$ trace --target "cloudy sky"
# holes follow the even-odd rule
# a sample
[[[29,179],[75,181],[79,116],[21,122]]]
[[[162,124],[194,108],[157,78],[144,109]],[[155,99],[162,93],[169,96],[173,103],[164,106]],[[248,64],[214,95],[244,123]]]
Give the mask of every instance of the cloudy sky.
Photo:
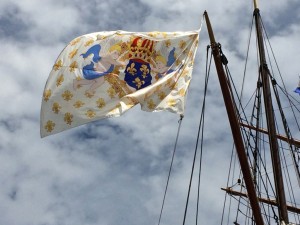
[[[222,43],[223,49],[228,58],[233,76],[240,82],[243,73],[245,57],[253,8],[251,0],[246,1],[232,0],[227,1],[207,0],[114,0],[108,1],[58,0],[0,0],[0,48],[2,55],[0,62],[1,85],[0,114],[0,224],[17,225],[157,225],[178,125],[178,116],[167,112],[149,113],[141,111],[138,106],[129,111],[121,117],[102,120],[41,139],[39,128],[39,118],[43,89],[54,62],[61,51],[70,40],[87,33],[112,30],[145,31],[186,31],[199,29],[204,10],[208,11],[215,33],[217,41]],[[212,68],[207,106],[205,142],[201,187],[199,220],[203,223],[214,224],[220,222],[223,203],[223,194],[220,188],[226,186],[227,174],[232,142],[221,94],[214,70]],[[203,24],[192,80],[187,98],[185,117],[183,121],[161,224],[182,224],[185,203],[203,96],[206,47],[209,43],[205,24]],[[282,73],[288,78],[286,85],[291,91],[297,85],[299,72],[300,8],[299,0],[278,0],[268,1],[260,0],[260,7],[265,25]],[[194,218],[195,198],[194,187],[188,217],[189,224]],[[255,57],[255,53],[249,53]]]

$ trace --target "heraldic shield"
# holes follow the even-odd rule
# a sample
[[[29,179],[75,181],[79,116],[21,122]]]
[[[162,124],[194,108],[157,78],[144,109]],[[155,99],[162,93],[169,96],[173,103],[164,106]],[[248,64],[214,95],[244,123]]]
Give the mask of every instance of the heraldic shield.
[[[127,84],[131,87],[135,88],[137,90],[144,88],[150,85],[151,85],[151,79],[152,81],[150,62],[151,59],[153,54],[154,45],[154,41],[138,37],[133,40],[133,41],[130,47],[129,60],[124,72],[125,73],[125,77],[124,79]]]

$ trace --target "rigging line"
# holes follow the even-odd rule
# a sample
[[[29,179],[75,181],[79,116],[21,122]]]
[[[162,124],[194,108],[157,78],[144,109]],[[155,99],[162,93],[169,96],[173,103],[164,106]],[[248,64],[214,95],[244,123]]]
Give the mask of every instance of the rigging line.
[[[286,135],[290,140],[292,137],[291,133],[285,118],[284,113],[281,107],[280,100],[278,93],[278,91],[276,87],[276,82],[274,82],[272,81],[273,90],[275,94],[280,113],[282,120]],[[290,152],[292,156],[293,161],[295,170],[296,173],[299,186],[300,186],[300,174],[299,167],[296,160],[295,154],[293,150],[292,146],[290,142],[288,142],[290,148]]]
[[[265,188],[263,189],[267,190],[267,185],[268,183],[271,184],[271,182],[268,174],[266,172],[265,176],[266,174],[266,179],[268,180],[264,181],[261,179],[261,185]],[[261,156],[260,152],[258,155],[258,159],[260,159],[261,164],[264,170],[265,171],[266,171],[266,167],[261,157]],[[263,177],[260,169],[259,168],[258,173],[259,177],[262,178]],[[272,210],[274,214],[274,217],[276,217],[276,214],[274,210],[274,208],[272,205]],[[246,136],[249,144],[249,141],[250,143],[249,137],[247,134]],[[270,199],[270,197],[268,193],[266,193],[268,199]],[[271,189],[273,192],[274,194],[274,190],[272,186],[271,185]],[[250,130],[251,135],[250,136],[253,137],[252,131]],[[255,163],[256,167],[258,165],[256,161]],[[251,151],[252,153],[253,155],[253,151]],[[243,134],[245,132],[244,130]],[[250,163],[251,165],[251,162]]]
[[[293,189],[291,180],[289,171],[288,170],[287,160],[285,155],[284,152],[281,152],[281,158],[285,159],[283,160],[282,160],[285,164],[284,170],[283,171],[285,175],[285,179],[287,184],[289,197],[291,202],[290,201],[291,205],[296,206],[296,200]],[[297,220],[296,215],[295,213],[294,216],[295,220]],[[298,220],[300,219],[299,215],[297,213],[298,219]],[[281,147],[282,145],[282,141],[280,141]]]
[[[231,152],[231,154],[229,166],[229,172],[227,180],[227,184],[226,185],[228,188],[229,184],[229,183],[231,171],[232,164],[234,168],[232,170],[234,174],[235,169],[234,170],[235,166],[235,163],[234,163],[236,160],[236,154],[234,154],[234,144],[233,144]],[[221,225],[223,224],[224,217],[226,204],[228,193],[226,192],[225,194],[223,206],[221,221]],[[230,199],[229,208],[229,212],[230,214],[231,201]],[[232,177],[232,184],[233,182],[234,175]],[[229,221],[227,221],[227,224],[229,224]],[[234,186],[233,184],[232,186]],[[229,216],[228,217],[229,219]]]
[[[284,93],[287,98],[289,102],[289,107],[284,107],[284,109],[287,108],[291,108],[294,118],[298,128],[298,130],[300,130],[300,126],[297,119],[295,112],[295,110],[299,112],[300,112],[300,111],[297,106],[292,100],[291,102],[291,98],[299,104],[300,102],[295,98],[286,92],[286,89],[281,87],[281,86],[278,85],[278,86],[282,92],[283,93]],[[292,107],[293,106],[295,107]]]
[[[279,88],[286,97],[287,95],[287,97],[290,101],[290,97],[291,98],[296,102],[298,103],[296,104],[292,101],[288,102],[291,104],[288,106],[283,107],[283,109],[290,108],[296,108],[296,109],[299,113],[300,111],[297,106],[299,106],[300,105],[300,101],[298,100],[290,94],[284,89],[279,85],[278,86]],[[295,114],[294,117],[296,118]]]
[[[182,121],[184,116],[181,113],[180,118],[178,122],[179,123],[176,137],[174,148],[173,152],[170,166],[168,176],[166,185],[164,195],[161,209],[159,218],[158,225],[160,225],[160,223],[161,219],[164,206],[166,195],[167,191],[170,178],[172,167],[174,159],[175,154],[177,147],[178,139],[180,132]]]
[[[271,185],[271,182],[268,174],[267,171],[266,165],[262,162],[265,160],[263,160],[260,152],[259,151],[257,155],[259,160],[260,160],[262,167],[262,168],[265,172],[266,177],[269,184],[270,183]],[[261,173],[261,169],[259,169],[258,172],[259,177],[262,178],[263,176],[262,171]],[[263,180],[262,183],[262,184],[266,190],[266,184]],[[251,137],[255,136],[253,135],[251,129],[249,132],[252,134],[250,135]],[[249,143],[249,137],[247,134],[246,136],[248,141]],[[275,193],[273,188],[271,187],[273,193]],[[269,194],[267,193],[268,198],[269,198]],[[253,155],[253,151],[251,151],[252,153]],[[257,163],[256,161],[256,165],[257,167]]]
[[[249,54],[250,48],[251,39],[253,26],[254,21],[254,17],[253,15],[250,27],[250,31],[249,36],[247,49],[246,58],[244,69],[244,73],[243,78],[241,91],[240,96],[241,100],[242,99],[244,87],[246,74],[247,67]]]
[[[250,149],[252,153],[253,157],[255,157],[255,152],[253,151],[253,147],[251,146],[250,139],[251,141],[250,137],[252,138],[252,140],[255,135],[254,136],[250,130],[250,132],[248,136],[247,134],[245,138],[244,134],[243,137],[245,139],[245,143],[247,139],[248,147],[247,149],[251,148]],[[254,160],[253,164],[255,165],[251,167],[259,168],[258,169],[258,170],[260,176],[258,177],[262,177],[261,171],[258,166],[259,165],[257,161],[258,160]],[[257,149],[257,145],[258,139],[256,138],[254,141],[253,139],[254,142]],[[265,183],[266,182],[261,181],[262,185],[266,188],[267,187]],[[263,209],[266,214],[266,210],[264,206]],[[246,134],[245,129],[245,128],[242,129],[244,130],[243,135],[245,132]],[[260,108],[258,105],[257,109],[259,112],[259,108]],[[257,91],[259,93],[260,93],[258,89]],[[248,150],[247,153],[248,154],[249,154]],[[273,211],[274,213],[274,209],[272,209]],[[251,161],[250,164],[252,165]],[[259,155],[260,157],[260,152]],[[256,156],[257,158],[257,153]],[[260,160],[261,161],[262,163],[262,160]],[[257,119],[259,119],[258,117]],[[261,157],[259,158],[261,159]]]
[[[285,154],[282,150],[281,152],[281,159],[283,159],[282,162],[284,162],[285,167],[282,168],[284,168],[283,172],[284,172],[287,185],[288,189],[288,193],[293,205],[296,205],[296,202],[294,193],[291,181],[290,174],[287,168],[288,168],[287,161]],[[276,98],[280,111],[280,113],[284,127],[286,134],[287,137],[291,139],[292,137],[288,126],[286,121],[284,113],[281,107],[280,106],[279,96],[276,84],[276,82],[272,82],[274,91]],[[298,182],[298,186],[299,184],[299,168],[295,159],[294,151],[293,147],[290,142],[288,142],[289,146],[290,154],[292,159]],[[300,219],[299,215],[297,215],[298,217],[297,219],[296,215],[296,213],[294,216],[295,220]],[[283,148],[281,140],[280,143]]]
[[[189,201],[190,194],[193,177],[194,170],[197,153],[199,140],[200,133],[203,120],[204,114],[205,105],[206,99],[207,90],[208,80],[209,74],[206,74],[205,81],[204,98],[203,100],[201,113],[199,126],[197,136],[196,145],[195,147],[193,161],[191,173],[189,185],[188,192],[187,196],[185,209],[183,221],[183,225],[185,225],[186,218],[188,205]]]
[[[236,112],[240,111],[237,109],[240,108],[241,108],[244,113],[244,111],[241,102],[241,101],[237,93],[237,90],[232,79],[232,77],[229,69],[227,64],[228,64],[227,60],[225,60],[225,63],[223,61],[224,66],[225,65],[225,69],[227,78],[228,86],[229,87],[232,98],[234,97],[233,93],[235,93],[235,97],[236,95],[238,100],[239,106],[239,107],[235,104],[234,105]],[[225,58],[226,58],[222,51],[221,46],[222,45],[219,45],[220,51],[224,59]],[[236,115],[239,117],[240,121],[241,119],[241,115],[239,114]],[[238,213],[237,211],[236,220],[237,222],[238,217]],[[233,84],[233,88],[235,92],[233,92],[232,87]],[[238,205],[240,205],[239,203]],[[235,103],[235,100],[234,102]]]
[[[282,87],[278,85],[278,86],[284,95],[287,96],[287,95],[292,98],[294,98],[292,99],[298,103],[297,105],[295,104],[291,101],[289,106],[282,107],[282,109],[286,109],[291,108],[293,111],[294,113],[295,108],[300,114],[300,109],[297,107],[300,105],[300,101],[299,101],[289,94],[287,92],[286,94],[283,88],[282,90]],[[247,106],[248,108],[248,105],[251,101],[255,94],[255,90],[249,99],[249,101],[248,101],[246,106],[245,104],[244,110]],[[279,109],[277,108],[273,110],[275,111],[274,112],[278,111]],[[296,118],[295,113],[292,114],[294,114],[294,118]],[[298,125],[297,119],[295,119],[295,120]],[[265,112],[261,113],[264,114],[265,114]],[[245,116],[248,117],[250,116]],[[300,126],[299,129],[300,131]]]
[[[233,87],[235,91],[235,93],[239,101],[238,100],[239,106],[241,106],[241,101],[240,100],[237,94],[237,91],[233,81],[232,80],[232,79],[229,69],[226,62],[225,64],[224,62],[225,65],[227,77],[228,87],[230,88],[230,92],[233,94],[234,93],[232,89],[230,84],[234,84],[233,85]],[[235,108],[238,112],[237,108],[238,109],[237,105],[235,103]],[[222,50],[220,49],[220,51],[222,54],[223,56]],[[241,115],[238,115],[240,119],[241,119]],[[244,114],[245,114],[244,110],[242,110]],[[220,45],[219,48],[220,48],[222,47]],[[241,107],[239,107],[241,108],[243,107]],[[231,80],[231,83],[230,82]]]
[[[196,218],[196,225],[198,225],[198,220],[199,204],[200,188],[201,180],[202,162],[203,144],[204,127],[205,115],[205,108],[206,98],[203,99],[202,114],[201,112],[200,125],[202,120],[203,122],[202,129],[201,131],[200,158],[199,172],[198,181],[198,188],[197,199]],[[206,96],[210,71],[212,59],[212,53],[211,51],[209,65],[208,67],[207,60],[210,47],[208,44],[207,48],[206,63],[206,70],[205,85],[204,96]],[[197,142],[198,142],[200,127],[199,125],[199,127],[198,135]]]
[[[265,33],[266,37],[267,40],[271,51],[279,74],[286,94],[287,93],[288,93],[284,82],[283,79],[281,72],[279,68],[279,66],[275,57],[275,55],[272,47],[267,33],[263,22],[262,19],[263,18],[260,18],[264,33]],[[291,106],[291,101],[289,97],[291,95],[287,95],[287,98]],[[297,125],[299,130],[300,130],[300,126],[297,120],[296,121]],[[295,118],[296,118],[294,111],[295,110],[291,107],[292,110]]]
[[[235,86],[232,80],[232,78],[228,67],[226,65],[226,69],[227,77],[229,77],[231,81],[231,82],[233,85],[236,95],[237,95],[236,87]],[[242,112],[244,115],[245,117],[245,113],[242,107]],[[239,101],[238,102],[241,106],[241,102],[239,98],[238,99]],[[263,163],[263,166],[266,172],[266,170],[265,165]],[[259,169],[259,173],[261,177],[261,172]],[[233,93],[232,90],[231,88],[231,93]],[[260,156],[261,162],[262,160]],[[264,186],[265,186],[264,182],[263,185]],[[231,85],[228,86],[231,87]],[[250,133],[252,133],[251,130]],[[253,153],[251,150],[252,154],[253,154]],[[250,144],[249,140],[248,141]],[[240,115],[239,116],[240,118]],[[270,180],[269,181],[270,183]]]

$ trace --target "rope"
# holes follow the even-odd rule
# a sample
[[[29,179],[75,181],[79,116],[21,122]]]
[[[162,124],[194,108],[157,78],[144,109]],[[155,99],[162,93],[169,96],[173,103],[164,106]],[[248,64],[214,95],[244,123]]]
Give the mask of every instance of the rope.
[[[240,108],[241,114],[237,114],[241,120],[241,116],[243,115],[248,125],[249,123],[245,114],[244,108],[240,106],[242,106],[240,98],[238,97],[237,90],[235,86],[231,76],[230,71],[227,65],[225,65],[225,69],[227,77],[228,85],[230,89],[231,95],[232,97],[235,93],[235,96],[237,96],[237,100],[239,107],[236,104],[235,107],[236,109]],[[255,139],[253,138],[257,136],[252,134],[251,130],[249,131],[250,135],[245,136],[245,128],[243,128],[244,132],[241,134],[243,134],[244,142],[248,143],[247,154],[249,157],[249,147],[253,157],[256,155],[257,159],[260,159],[261,163],[262,161],[261,156],[259,152],[255,154],[254,155],[253,146],[252,147],[251,144],[250,138]],[[260,101],[258,100],[259,105],[254,107],[256,108],[258,113],[257,113],[256,117],[254,116],[255,119],[259,121],[260,107]],[[258,164],[258,162],[254,161],[254,165],[253,166],[251,162],[249,162],[252,168],[255,166],[256,168]],[[276,214],[273,206],[271,206],[274,216],[272,217],[276,219]],[[267,188],[266,183],[262,181],[262,185],[263,185],[265,189]],[[256,139],[252,141],[254,141],[256,147],[257,149],[257,143],[258,139]],[[261,178],[262,176],[260,169],[258,170],[258,174]],[[271,184],[268,174],[266,174],[266,178],[269,182]],[[263,163],[262,165],[264,170],[266,171],[266,167]],[[269,200],[270,198],[267,192],[267,196]],[[236,221],[237,223],[237,218],[238,214],[236,216]],[[260,85],[258,85],[258,90],[260,87]],[[257,91],[258,94],[261,91]],[[238,205],[241,203],[240,200]],[[272,188],[273,192],[274,194],[274,190]],[[265,210],[264,208],[263,206],[263,210]],[[238,207],[238,211],[240,211]],[[258,99],[260,98],[255,97]],[[223,222],[223,217],[222,220]]]
[[[173,152],[170,166],[168,176],[166,185],[165,189],[164,194],[162,205],[159,218],[158,225],[160,225],[160,223],[161,219],[164,206],[166,195],[168,187],[169,182],[172,169],[174,158],[177,147],[178,139],[181,127],[182,121],[184,117],[181,113],[180,118],[178,122],[179,123],[176,137],[174,148]]]
[[[202,105],[202,109],[200,117],[200,119],[197,136],[196,144],[195,148],[194,153],[193,163],[191,173],[189,185],[188,192],[187,196],[185,209],[183,221],[183,225],[185,225],[186,218],[188,205],[189,204],[189,200],[191,189],[191,185],[192,183],[194,170],[197,153],[199,141],[200,139],[200,133],[202,130],[201,141],[201,150],[200,165],[199,172],[198,189],[197,206],[196,221],[196,225],[197,225],[198,218],[199,200],[200,180],[201,175],[202,155],[203,136],[204,122],[205,108],[207,89],[209,77],[209,73],[210,69],[209,70],[207,66],[208,58],[208,52],[210,48],[211,47],[207,46],[206,65],[205,87],[204,92],[204,97]],[[212,57],[211,57],[210,62],[211,64],[211,61]]]
[[[198,218],[199,206],[200,192],[201,176],[202,166],[202,162],[203,156],[202,158],[203,150],[203,144],[204,126],[204,120],[205,104],[206,98],[204,98],[203,103],[201,116],[200,121],[200,125],[202,120],[203,122],[203,124],[201,132],[201,139],[200,158],[199,172],[198,179],[198,188],[197,199],[196,218],[196,225],[198,224]],[[210,71],[212,59],[212,53],[210,56],[209,67],[206,61],[206,70],[205,85],[204,96],[206,96],[208,82]],[[207,46],[207,54],[206,58],[208,59],[208,54],[210,47],[211,46]],[[199,126],[197,142],[198,143],[199,138],[200,126]]]

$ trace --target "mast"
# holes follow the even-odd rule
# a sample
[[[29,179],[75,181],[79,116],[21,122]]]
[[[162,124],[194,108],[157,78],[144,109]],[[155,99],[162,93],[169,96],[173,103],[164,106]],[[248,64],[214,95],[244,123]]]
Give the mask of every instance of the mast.
[[[263,225],[264,223],[261,212],[254,186],[248,160],[246,154],[244,145],[241,133],[238,119],[236,111],[233,103],[231,94],[228,86],[226,77],[222,63],[219,45],[216,43],[207,12],[205,10],[204,14],[211,43],[212,50],[221,88],[230,124],[233,137],[241,167],[245,183],[247,189],[251,207],[253,212],[254,219],[257,225]]]
[[[278,206],[279,215],[281,222],[282,220],[287,224],[289,223],[287,208],[282,175],[281,164],[277,139],[276,135],[275,118],[272,101],[270,88],[269,77],[270,73],[266,61],[264,47],[262,32],[262,26],[260,17],[260,13],[258,8],[256,0],[254,0],[254,13],[257,35],[258,46],[259,50],[260,64],[260,71],[262,79],[262,87],[263,91],[265,108],[266,112],[266,118],[267,122],[271,154],[275,185],[276,193],[276,197],[279,207]]]

